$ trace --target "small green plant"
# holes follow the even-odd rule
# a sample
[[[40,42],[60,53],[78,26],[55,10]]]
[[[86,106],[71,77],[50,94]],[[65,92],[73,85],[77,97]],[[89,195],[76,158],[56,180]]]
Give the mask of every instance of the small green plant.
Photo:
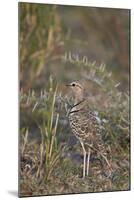
[[[62,150],[62,146],[58,143],[56,136],[57,134],[57,129],[59,118],[59,113],[55,113],[55,106],[57,90],[57,85],[55,86],[53,85],[53,81],[50,77],[50,85],[49,90],[46,101],[47,108],[43,113],[43,123],[41,126],[39,125],[40,130],[42,137],[41,152],[44,152],[44,160],[45,158],[44,165],[45,173],[44,180],[45,180],[49,179],[55,167],[59,161],[61,154]],[[41,158],[41,166],[43,162],[43,161]],[[41,157],[42,159],[42,156]]]
[[[21,178],[25,180],[25,184],[29,183],[29,180],[32,180],[31,184],[35,185],[37,184],[46,183],[49,178],[50,180],[54,170],[59,162],[62,155],[63,149],[64,149],[62,144],[60,144],[57,136],[58,132],[59,114],[55,109],[56,103],[57,88],[57,84],[53,80],[50,76],[49,86],[48,92],[41,92],[40,97],[37,97],[33,91],[27,95],[20,92],[20,106],[21,118],[22,116],[20,131],[21,131],[20,144],[21,144],[20,151],[21,159],[20,157],[21,165]],[[38,134],[36,140],[31,140],[29,132],[32,127],[38,130]],[[23,115],[26,118],[23,122]],[[38,138],[40,138],[40,142],[38,144]],[[33,172],[35,176],[33,177]]]

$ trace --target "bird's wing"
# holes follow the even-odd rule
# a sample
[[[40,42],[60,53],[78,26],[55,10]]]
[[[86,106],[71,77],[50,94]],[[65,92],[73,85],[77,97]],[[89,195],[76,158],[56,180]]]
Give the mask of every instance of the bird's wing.
[[[91,111],[87,112],[83,111],[78,113],[80,114],[76,116],[75,116],[77,123],[75,123],[75,127],[76,129],[75,134],[81,138],[84,142],[84,143],[90,147],[94,148],[97,151],[103,151],[104,153],[104,144],[102,138],[98,121],[94,112]]]

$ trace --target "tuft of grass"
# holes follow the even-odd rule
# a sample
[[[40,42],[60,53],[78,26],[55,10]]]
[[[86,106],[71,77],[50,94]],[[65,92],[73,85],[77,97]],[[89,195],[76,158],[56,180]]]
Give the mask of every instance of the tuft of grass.
[[[57,133],[57,129],[59,118],[59,113],[56,113],[56,117],[55,114],[55,105],[57,90],[57,84],[54,88],[53,84],[53,80],[51,78],[50,80],[50,86],[49,93],[46,100],[47,108],[48,109],[43,112],[43,120],[44,118],[42,125],[38,125],[38,126],[40,129],[41,134],[42,138],[41,151],[44,152],[45,162],[44,162],[45,174],[44,179],[45,181],[48,180],[52,173],[60,158],[62,147],[58,142],[56,137]],[[43,161],[41,161],[41,166],[43,162]],[[42,155],[41,159],[43,157]]]
[[[62,158],[63,146],[58,140],[57,134],[58,134],[59,113],[56,112],[55,107],[57,91],[57,86],[56,82],[55,84],[53,80],[50,76],[49,87],[49,91],[44,94],[41,93],[40,97],[36,97],[33,91],[27,95],[20,92],[20,111],[22,116],[26,117],[27,124],[22,120],[20,131],[21,134],[20,139],[20,179],[21,177],[20,186],[22,192],[26,184],[32,193],[36,184],[40,189],[40,185],[47,183],[51,177],[56,167]],[[34,141],[32,134],[30,137],[30,131],[33,125],[36,130],[39,133],[35,136],[37,137]],[[28,190],[27,195],[31,194]],[[20,195],[24,195],[23,193]]]

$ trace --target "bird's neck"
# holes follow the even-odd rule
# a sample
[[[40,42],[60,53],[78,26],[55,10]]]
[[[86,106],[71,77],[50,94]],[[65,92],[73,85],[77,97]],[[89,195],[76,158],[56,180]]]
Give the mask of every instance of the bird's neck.
[[[72,107],[71,111],[81,110],[84,106],[85,102],[85,101],[84,97],[83,99],[78,100],[80,101],[75,101],[74,105]]]
[[[79,92],[75,93],[74,98],[74,105],[79,103],[80,102],[84,100],[85,94],[84,90],[80,90],[82,91],[77,91]]]

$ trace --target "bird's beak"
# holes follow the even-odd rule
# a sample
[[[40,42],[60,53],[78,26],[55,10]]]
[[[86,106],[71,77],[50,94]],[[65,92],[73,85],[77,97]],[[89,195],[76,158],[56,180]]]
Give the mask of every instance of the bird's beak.
[[[66,86],[71,86],[71,84],[66,84]]]

